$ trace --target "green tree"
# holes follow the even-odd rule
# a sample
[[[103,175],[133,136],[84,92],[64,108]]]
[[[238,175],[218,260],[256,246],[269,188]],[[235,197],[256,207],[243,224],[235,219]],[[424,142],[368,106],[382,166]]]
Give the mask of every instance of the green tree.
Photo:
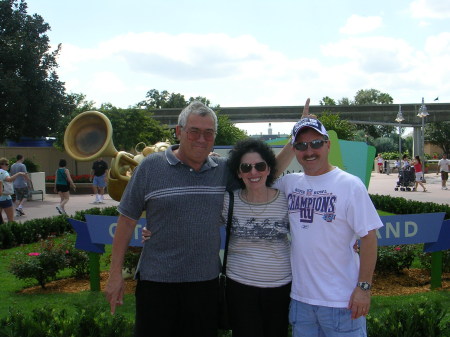
[[[229,119],[228,115],[222,115],[219,110],[216,112],[218,119],[218,131],[215,142],[215,145],[234,145],[239,140],[247,138],[248,136],[246,132],[236,127]]]
[[[60,118],[70,113],[74,106],[74,102],[71,97],[65,93],[64,83],[60,81],[56,72],[57,65],[56,58],[60,50],[60,44],[54,51],[50,50],[49,39],[46,33],[51,27],[38,14],[28,15],[26,2],[18,0],[1,0],[0,5],[0,109],[2,117],[0,121],[0,142],[9,139],[17,140],[22,136],[37,137],[53,135],[57,128]]]
[[[356,127],[352,124],[347,121],[340,118],[339,114],[333,114],[327,111],[325,111],[318,116],[319,120],[320,120],[327,130],[334,130],[337,134],[338,138],[344,140],[353,140],[356,132]]]
[[[379,90],[373,89],[361,89],[356,93],[354,101],[354,104],[358,105],[379,104],[391,104],[393,103],[393,99],[389,94],[380,92]]]
[[[103,104],[99,111],[103,113],[110,119],[113,129],[113,143],[118,150],[122,150],[130,152],[134,152],[134,148],[139,142],[143,142],[148,146],[167,139],[172,143],[174,143],[174,138],[171,130],[166,125],[162,125],[156,120],[152,118],[152,114],[145,110],[135,108],[123,109],[117,108],[109,104]]]
[[[354,100],[354,105],[384,104],[393,104],[393,98],[389,94],[380,92],[379,90],[373,89],[360,89],[356,94]],[[362,129],[367,134],[374,138],[387,137],[396,129],[392,126],[372,125],[358,125],[358,129]]]
[[[164,90],[160,92],[156,89],[152,89],[147,92],[145,100],[138,103],[136,106],[141,107],[146,107],[150,111],[162,108],[183,108],[195,100],[199,101],[215,110],[218,117],[218,131],[215,143],[217,145],[231,145],[235,144],[237,140],[247,137],[247,134],[242,130],[238,128],[229,120],[228,116],[220,114],[220,106],[211,107],[211,101],[203,96],[191,97],[187,100],[186,100],[184,95],[177,93],[169,93],[168,91]]]
[[[335,100],[329,97],[330,96],[326,96],[322,98],[322,100],[318,103],[321,105],[334,105],[332,106],[336,105],[336,104]]]
[[[448,154],[450,153],[450,122],[434,122],[426,124],[425,129],[425,139],[432,143],[432,144],[440,146],[443,150],[443,153]]]

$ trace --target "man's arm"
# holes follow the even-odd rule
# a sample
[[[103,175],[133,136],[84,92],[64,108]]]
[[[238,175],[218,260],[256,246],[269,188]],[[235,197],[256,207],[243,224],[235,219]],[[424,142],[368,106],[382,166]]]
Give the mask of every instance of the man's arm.
[[[277,155],[276,157],[277,161],[276,167],[277,177],[281,175],[286,169],[289,165],[294,157],[295,153],[294,153],[290,137],[287,143],[283,148]],[[308,98],[305,103],[305,104],[301,118],[303,118],[309,116],[309,110],[310,98]]]
[[[107,300],[110,304],[111,314],[115,313],[116,305],[123,305],[124,285],[124,280],[122,274],[122,270],[124,261],[124,257],[135,228],[137,221],[122,215],[120,215],[118,221],[113,241],[112,252],[112,256],[108,281],[106,286],[105,293]]]
[[[360,259],[360,268],[358,282],[367,282],[372,284],[372,280],[377,258],[377,243],[376,230],[371,230],[367,235],[361,238]],[[363,290],[358,286],[355,285],[355,288],[351,296],[348,307],[352,312],[352,319],[354,319],[367,315],[370,309],[371,294],[370,290]]]

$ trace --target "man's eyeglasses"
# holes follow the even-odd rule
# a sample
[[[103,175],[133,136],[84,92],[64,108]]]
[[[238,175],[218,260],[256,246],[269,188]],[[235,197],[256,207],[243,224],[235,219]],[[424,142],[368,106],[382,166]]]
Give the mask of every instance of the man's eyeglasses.
[[[308,147],[308,145],[313,149],[320,149],[328,140],[321,139],[317,139],[310,142],[298,142],[293,144],[293,147],[297,150],[302,151],[306,151]]]
[[[206,130],[202,132],[201,130],[193,128],[189,129],[182,128],[187,133],[188,137],[189,140],[194,141],[195,141],[201,138],[200,137],[202,134],[205,141],[211,141],[215,139],[215,136],[216,134],[214,130]]]
[[[243,173],[247,173],[251,171],[253,167],[257,170],[257,171],[262,172],[266,170],[267,166],[266,162],[260,162],[253,164],[245,163],[241,163],[240,166],[240,171]]]

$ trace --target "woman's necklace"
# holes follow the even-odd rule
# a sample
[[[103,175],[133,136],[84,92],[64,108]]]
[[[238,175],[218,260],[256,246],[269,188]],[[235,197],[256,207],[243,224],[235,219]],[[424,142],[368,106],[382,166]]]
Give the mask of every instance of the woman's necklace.
[[[262,215],[266,211],[269,201],[269,190],[267,187],[266,192],[266,199],[264,203],[260,203],[255,203],[249,200],[248,195],[248,190],[244,189],[245,190],[241,190],[241,195],[242,197],[246,202],[251,212],[254,216],[258,216]],[[259,211],[255,210],[259,208],[264,204],[264,208]],[[252,203],[254,204],[252,208]]]

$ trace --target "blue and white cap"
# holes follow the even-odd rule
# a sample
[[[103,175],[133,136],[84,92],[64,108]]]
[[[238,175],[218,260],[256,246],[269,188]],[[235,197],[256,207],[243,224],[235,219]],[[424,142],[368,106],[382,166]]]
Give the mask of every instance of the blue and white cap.
[[[313,129],[318,132],[324,136],[329,137],[327,131],[323,125],[318,119],[312,118],[303,118],[297,122],[293,128],[292,133],[292,138],[291,143],[294,144],[296,140],[296,138],[299,132],[303,129],[308,127]]]

